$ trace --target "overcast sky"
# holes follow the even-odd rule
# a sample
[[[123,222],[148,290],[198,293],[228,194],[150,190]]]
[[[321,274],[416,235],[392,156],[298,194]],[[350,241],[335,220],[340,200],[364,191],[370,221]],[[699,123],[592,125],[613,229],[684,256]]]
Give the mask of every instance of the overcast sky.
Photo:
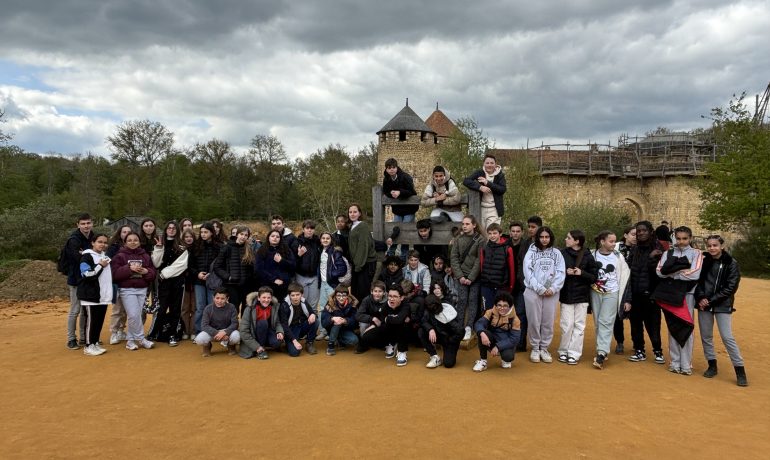
[[[166,124],[180,147],[215,138],[226,140],[241,151],[255,134],[273,134],[283,142],[290,157],[309,154],[333,142],[354,151],[376,139],[375,133],[404,106],[405,100],[425,120],[438,104],[450,120],[472,115],[498,147],[513,148],[527,144],[599,141],[616,143],[619,134],[641,135],[659,126],[687,130],[708,125],[703,118],[713,106],[726,105],[732,94],[746,91],[752,96],[763,91],[770,80],[770,2],[762,1],[575,0],[571,1],[443,1],[429,2],[341,0],[325,1],[4,0],[0,6],[0,105],[9,121],[0,128],[15,135],[13,142],[29,152],[94,153],[110,155],[104,140],[121,121],[146,118]]]

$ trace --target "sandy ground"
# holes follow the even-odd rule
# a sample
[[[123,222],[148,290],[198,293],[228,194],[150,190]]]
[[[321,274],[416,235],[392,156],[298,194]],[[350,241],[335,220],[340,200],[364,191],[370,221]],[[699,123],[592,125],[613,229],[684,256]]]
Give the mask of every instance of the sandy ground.
[[[0,458],[209,458],[223,454],[226,458],[309,457],[342,458],[668,458],[765,458],[770,448],[770,363],[762,358],[770,341],[770,281],[745,279],[739,292],[734,330],[745,359],[750,387],[738,388],[724,348],[718,345],[720,372],[714,380],[701,377],[705,365],[699,340],[696,336],[694,376],[673,375],[651,361],[636,364],[614,354],[603,372],[591,367],[589,357],[594,353],[593,324],[589,319],[584,359],[576,366],[531,363],[520,353],[510,371],[501,369],[497,360],[491,361],[489,371],[479,374],[470,371],[477,351],[461,351],[456,369],[424,369],[427,355],[417,348],[409,351],[409,365],[399,369],[378,350],[360,356],[344,350],[333,357],[304,355],[295,359],[274,352],[266,362],[227,356],[218,345],[214,357],[204,360],[190,341],[174,349],[162,344],[155,350],[130,352],[121,345],[107,346],[109,352],[98,358],[65,348],[66,305],[56,301],[0,304],[0,361],[3,367],[0,389]]]

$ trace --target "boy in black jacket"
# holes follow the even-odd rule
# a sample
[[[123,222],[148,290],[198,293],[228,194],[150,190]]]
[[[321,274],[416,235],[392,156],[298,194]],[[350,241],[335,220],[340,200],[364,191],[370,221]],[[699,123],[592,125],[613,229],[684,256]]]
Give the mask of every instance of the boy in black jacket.
[[[303,286],[297,283],[290,283],[288,287],[288,294],[279,307],[279,320],[284,332],[284,340],[286,344],[288,354],[292,357],[298,357],[303,347],[299,341],[302,337],[306,337],[306,349],[308,354],[313,355],[317,353],[314,343],[318,328],[318,322],[317,317],[314,311],[308,304],[303,297]]]
[[[409,307],[403,303],[404,295],[401,286],[390,286],[387,292],[387,307],[383,309],[379,316],[372,316],[372,323],[362,334],[361,340],[363,347],[385,347],[386,358],[392,358],[397,355],[396,366],[405,366],[407,362],[408,340],[408,329]],[[396,344],[397,354],[394,350],[394,342]]]
[[[430,358],[425,367],[430,368],[437,368],[443,363],[444,367],[449,368],[454,367],[458,350],[464,334],[464,329],[453,306],[447,303],[442,303],[440,299],[432,294],[425,298],[424,311],[421,324],[421,328],[418,333],[423,346]],[[444,351],[443,361],[436,351],[435,344],[440,344]]]

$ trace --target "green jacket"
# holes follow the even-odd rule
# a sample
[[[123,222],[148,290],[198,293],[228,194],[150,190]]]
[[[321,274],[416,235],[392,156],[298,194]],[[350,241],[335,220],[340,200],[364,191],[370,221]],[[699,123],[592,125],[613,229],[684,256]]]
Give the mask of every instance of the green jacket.
[[[479,251],[484,242],[484,238],[477,232],[472,235],[468,235],[462,234],[456,238],[451,251],[450,259],[454,277],[458,280],[464,276],[472,282],[476,281],[480,272]],[[463,260],[459,260],[467,251],[467,255]]]
[[[371,230],[369,226],[366,222],[361,221],[360,223],[350,230],[349,239],[349,248],[351,257],[350,261],[353,267],[353,271],[358,272],[362,270],[367,263],[376,261],[376,254],[374,244],[374,240],[371,234]]]

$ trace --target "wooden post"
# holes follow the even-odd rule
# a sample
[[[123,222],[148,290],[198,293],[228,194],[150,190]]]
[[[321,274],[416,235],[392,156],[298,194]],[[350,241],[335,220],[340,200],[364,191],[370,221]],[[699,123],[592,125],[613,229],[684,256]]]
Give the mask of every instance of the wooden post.
[[[373,219],[373,224],[372,226],[374,239],[380,241],[384,240],[384,207],[382,203],[383,194],[381,185],[378,184],[372,187]]]

